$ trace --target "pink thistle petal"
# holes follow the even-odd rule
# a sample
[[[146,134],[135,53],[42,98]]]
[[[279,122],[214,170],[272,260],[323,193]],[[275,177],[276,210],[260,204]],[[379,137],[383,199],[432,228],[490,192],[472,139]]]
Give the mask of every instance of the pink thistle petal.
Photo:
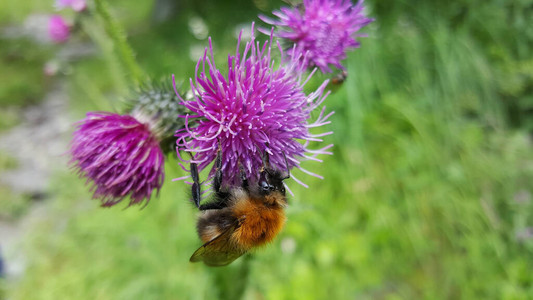
[[[72,8],[75,12],[80,12],[85,10],[87,6],[86,0],[56,0],[55,5],[56,9],[62,9],[68,7]]]
[[[302,141],[315,140],[330,133],[312,135],[309,131],[311,112],[320,105],[328,93],[324,93],[327,82],[319,87],[316,91],[308,95],[304,94],[301,72],[305,67],[302,61],[292,61],[285,65],[277,66],[272,59],[273,30],[268,41],[260,43],[255,40],[253,24],[251,41],[247,42],[241,55],[238,46],[235,56],[228,55],[226,76],[219,70],[214,62],[212,44],[204,52],[204,56],[198,61],[194,80],[190,79],[191,89],[194,95],[194,99],[183,101],[183,105],[192,112],[185,117],[185,128],[176,132],[178,157],[181,161],[180,165],[191,163],[178,153],[182,151],[194,153],[194,161],[198,161],[198,171],[204,170],[216,157],[219,144],[222,150],[222,159],[223,185],[240,185],[240,175],[239,162],[243,166],[247,177],[252,181],[257,180],[258,172],[262,165],[261,152],[266,151],[270,154],[270,162],[273,168],[285,170],[286,166],[283,154],[287,156],[289,169],[299,165],[299,160],[315,159],[315,155],[305,156],[308,151]],[[318,119],[311,127],[317,127],[328,122],[323,110]],[[236,43],[240,46],[242,34]],[[307,173],[320,178],[320,176],[303,170]],[[280,48],[276,44],[274,49]]]
[[[65,42],[69,39],[70,35],[70,32],[69,27],[62,17],[59,15],[53,15],[49,18],[48,25],[48,34],[51,40],[55,42],[56,43],[61,43]]]
[[[86,118],[78,122],[76,131],[74,132],[70,151],[71,159],[70,163],[91,183],[94,193],[93,198],[100,198],[103,206],[111,206],[121,201],[127,196],[131,198],[130,205],[149,201],[153,191],[161,188],[164,176],[164,156],[158,140],[150,130],[148,125],[140,122],[132,116],[103,112],[92,112],[87,114]]]
[[[293,42],[301,53],[306,53],[303,59],[307,67],[317,67],[324,73],[332,72],[331,65],[343,70],[345,68],[340,62],[345,59],[347,50],[358,48],[360,44],[355,37],[365,36],[357,33],[360,29],[374,20],[364,15],[364,8],[362,0],[355,5],[349,0],[303,0],[304,9],[283,7],[278,11],[273,11],[273,15],[279,18],[279,20],[272,19],[265,16],[258,16],[261,20],[270,25],[278,26],[280,30],[276,34],[276,36]],[[294,55],[288,54],[295,59]]]

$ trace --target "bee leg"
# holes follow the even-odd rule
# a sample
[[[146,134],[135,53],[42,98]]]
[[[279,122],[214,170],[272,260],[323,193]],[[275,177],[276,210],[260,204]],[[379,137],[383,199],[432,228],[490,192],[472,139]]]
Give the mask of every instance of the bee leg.
[[[227,203],[230,196],[228,192],[221,191],[222,180],[223,176],[221,168],[222,168],[222,159],[220,143],[219,141],[219,148],[217,152],[217,156],[214,164],[215,174],[213,180],[213,184],[215,195],[215,200],[209,203],[204,204],[197,207],[201,210],[217,209],[221,209],[227,207]]]
[[[239,160],[238,164],[240,171],[241,185],[242,188],[246,190],[248,190],[248,180],[246,176],[246,172],[245,172],[244,168],[240,162]]]
[[[214,194],[214,201],[204,204],[201,205],[197,208],[202,211],[207,210],[218,209],[222,209],[228,206],[228,202],[230,198],[230,194],[227,192],[220,191]]]
[[[217,151],[217,155],[214,166],[215,170],[215,173],[213,181],[214,187],[214,191],[219,194],[223,176],[221,168],[222,168],[222,158],[220,145],[219,143],[219,148]]]
[[[220,201],[217,201],[204,204],[203,204],[198,207],[200,211],[218,209],[222,209],[226,207],[227,207],[227,202],[224,200]]]
[[[262,155],[262,159],[263,165],[264,168],[269,169],[271,168],[270,163],[269,155],[267,149],[269,146],[269,144],[267,143],[265,143],[265,150]]]
[[[192,189],[192,197],[195,204],[198,208],[200,208],[201,194],[201,190],[199,181],[199,177],[197,165],[196,163],[192,163],[191,162],[190,167],[191,176],[193,180]]]

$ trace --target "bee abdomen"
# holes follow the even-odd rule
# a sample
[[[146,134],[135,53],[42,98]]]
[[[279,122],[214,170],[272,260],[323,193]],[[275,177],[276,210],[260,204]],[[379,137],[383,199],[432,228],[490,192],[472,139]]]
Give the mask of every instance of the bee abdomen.
[[[282,210],[265,210],[258,212],[249,214],[246,216],[246,220],[236,232],[235,231],[234,237],[239,243],[245,245],[249,248],[263,245],[272,241],[282,229],[285,222],[285,216]]]
[[[198,219],[197,226],[198,234],[204,243],[210,241],[218,236],[228,229],[231,225],[235,223],[235,218],[230,211],[224,210],[218,210],[214,211],[208,211]]]

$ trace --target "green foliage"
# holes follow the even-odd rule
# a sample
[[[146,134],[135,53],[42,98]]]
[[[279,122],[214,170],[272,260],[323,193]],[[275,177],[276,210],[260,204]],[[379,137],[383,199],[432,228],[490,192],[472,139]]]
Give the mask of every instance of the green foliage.
[[[38,0],[25,0],[23,1],[4,1],[0,2],[0,25],[7,25],[14,22],[21,22],[31,13],[46,11],[50,10],[50,3],[46,1]]]
[[[15,220],[25,214],[27,210],[31,203],[29,196],[14,192],[8,187],[0,183],[0,220],[5,220],[10,221]]]
[[[0,183],[0,221],[5,220],[12,220],[16,219],[21,216],[26,212],[29,205],[30,204],[29,197],[12,191],[8,186],[3,183]],[[16,159],[7,154],[0,150],[0,172],[15,169],[18,165]],[[2,283],[0,277],[0,297],[2,294]]]
[[[57,196],[49,215],[28,237],[29,267],[24,278],[8,290],[9,299],[233,299],[243,286],[248,299],[530,299],[533,294],[533,239],[522,239],[516,234],[533,225],[533,203],[531,199],[533,177],[531,144],[527,122],[510,122],[515,117],[528,115],[532,70],[521,63],[530,60],[520,49],[528,49],[530,40],[517,38],[516,34],[529,31],[519,17],[521,1],[513,1],[501,11],[497,1],[461,1],[453,3],[404,1],[387,4],[374,3],[377,20],[368,30],[370,37],[362,40],[362,47],[351,54],[347,61],[349,75],[345,84],[325,101],[328,108],[336,111],[330,128],[336,133],[325,140],[335,144],[333,157],[322,157],[325,163],[307,162],[303,167],[326,177],[321,180],[294,172],[309,184],[309,190],[290,182],[295,197],[291,197],[286,228],[273,244],[257,251],[227,267],[216,269],[188,262],[189,257],[200,244],[194,229],[195,209],[188,201],[188,186],[170,179],[184,175],[171,155],[166,166],[166,182],[160,196],[143,209],[99,208],[97,201],[92,201],[82,181],[73,175],[58,175],[51,188]],[[207,45],[207,40],[197,40],[185,29],[191,16],[203,16],[215,39],[218,63],[222,63],[227,53],[234,51],[233,26],[253,19],[257,11],[249,2],[230,5],[221,1],[184,1],[176,17],[167,23],[145,28],[132,37],[132,44],[144,69],[156,75],[173,73],[184,81],[193,75],[195,61],[187,59],[189,48],[196,44]],[[97,58],[75,64],[70,84],[77,110],[88,110],[107,102],[111,94],[119,94],[123,84],[101,70],[109,65],[109,60]],[[117,4],[117,10],[144,16],[134,5],[123,7]],[[509,111],[509,100],[526,104],[515,114]],[[234,20],[227,17],[232,9],[244,10]],[[512,33],[504,34],[509,28],[508,16],[513,16]],[[489,37],[498,40],[492,48]]]
[[[16,168],[18,164],[15,158],[14,158],[8,154],[3,152],[4,151],[0,151],[0,170],[8,170]]]
[[[532,118],[533,106],[532,88],[533,84],[533,73],[531,53],[533,45],[533,30],[531,26],[531,9],[533,1],[529,0],[513,0],[509,1],[491,0],[487,1],[479,0],[471,1],[467,0],[451,1],[433,1],[427,2],[411,1],[377,2],[375,8],[378,21],[383,28],[392,30],[403,25],[409,25],[422,29],[418,32],[424,39],[433,40],[435,32],[434,25],[443,25],[450,33],[459,34],[465,36],[471,45],[480,49],[479,54],[490,61],[491,72],[495,95],[505,111],[505,115],[510,125],[531,130],[533,126]]]
[[[15,106],[20,106],[34,103],[40,100],[44,94],[44,90],[46,86],[46,81],[42,70],[46,60],[50,57],[49,50],[45,47],[36,47],[35,43],[31,41],[23,39],[6,40],[0,39],[1,46],[0,49],[0,82],[2,82],[2,88],[0,88],[0,107]],[[10,124],[2,117],[1,125]],[[13,113],[10,113],[5,115],[8,119]]]
[[[20,115],[19,113],[20,109],[16,107],[3,107],[0,111],[0,131],[7,129],[8,129],[19,123],[20,119]]]
[[[107,3],[102,0],[95,0],[95,10],[98,14],[107,33],[114,42],[114,47],[118,53],[117,57],[122,63],[124,68],[132,79],[134,83],[141,84],[143,75],[142,71],[135,60],[133,51],[127,42],[126,34],[111,15]]]

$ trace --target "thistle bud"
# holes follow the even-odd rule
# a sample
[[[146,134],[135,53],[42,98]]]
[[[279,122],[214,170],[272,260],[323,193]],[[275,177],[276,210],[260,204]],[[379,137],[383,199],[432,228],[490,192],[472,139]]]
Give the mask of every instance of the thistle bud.
[[[170,146],[175,143],[173,136],[175,131],[183,127],[183,122],[178,116],[185,108],[179,105],[177,97],[171,88],[169,93],[163,89],[151,88],[143,88],[129,103],[129,113],[121,115],[116,113],[102,112],[88,112],[86,118],[78,122],[71,144],[71,163],[81,176],[86,177],[94,192],[93,198],[101,199],[103,206],[112,206],[130,196],[130,205],[149,201],[154,190],[159,191],[163,183],[164,175],[164,152],[172,152],[174,147]]]

